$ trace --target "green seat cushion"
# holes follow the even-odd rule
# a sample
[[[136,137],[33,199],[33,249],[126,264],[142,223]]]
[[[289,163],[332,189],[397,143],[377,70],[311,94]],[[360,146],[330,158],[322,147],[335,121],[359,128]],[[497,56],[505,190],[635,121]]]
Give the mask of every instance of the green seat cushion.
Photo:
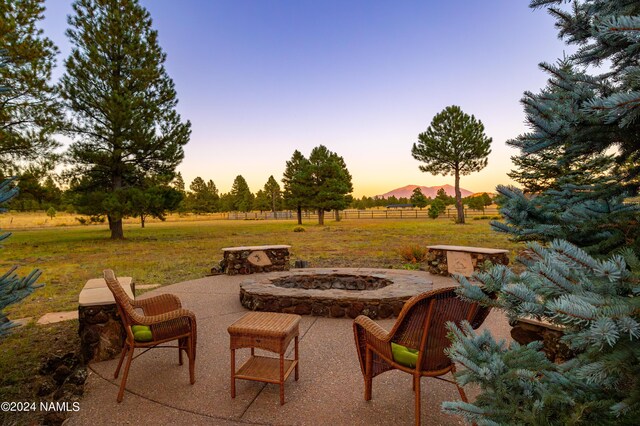
[[[417,362],[419,351],[391,342],[392,354],[394,361],[400,364],[410,368],[414,368]]]
[[[153,337],[149,326],[141,325],[132,325],[131,329],[134,336],[134,340],[141,342],[145,342],[152,341]]]

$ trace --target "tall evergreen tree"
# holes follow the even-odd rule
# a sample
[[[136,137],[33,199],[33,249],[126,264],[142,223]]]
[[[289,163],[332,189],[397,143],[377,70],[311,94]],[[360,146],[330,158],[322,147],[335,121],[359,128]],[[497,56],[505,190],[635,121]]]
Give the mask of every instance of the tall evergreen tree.
[[[218,211],[219,207],[219,201],[220,197],[217,188],[212,180],[206,182],[200,177],[196,177],[190,185],[190,192],[187,197],[187,206],[189,210],[197,214],[209,213]]]
[[[131,188],[128,190],[132,216],[140,218],[141,227],[145,228],[146,218],[151,217],[156,218],[162,221],[166,220],[166,215],[167,211],[175,210],[183,199],[183,194],[169,185],[165,182],[151,180],[142,187]]]
[[[297,150],[295,150],[290,160],[286,162],[286,167],[283,176],[283,197],[285,205],[289,208],[296,210],[298,224],[302,225],[302,209],[310,207],[309,203],[312,193],[312,189],[311,170],[309,161]]]
[[[272,208],[271,200],[268,194],[263,190],[258,190],[253,201],[253,209],[262,212],[269,210]]]
[[[352,199],[350,194],[353,190],[350,174],[343,159],[335,153],[329,150],[325,146],[321,145],[313,149],[309,157],[312,196],[309,201],[310,206],[317,209],[319,226],[324,224],[324,213],[333,209],[338,210],[343,210],[348,206]]]
[[[547,245],[529,242],[524,272],[518,275],[503,266],[497,266],[474,277],[479,287],[458,276],[463,297],[504,310],[510,319],[526,318],[543,319],[564,329],[563,341],[577,356],[562,364],[553,364],[545,359],[537,342],[524,346],[496,342],[487,332],[477,335],[469,328],[453,329],[452,358],[467,368],[456,377],[463,383],[478,383],[483,390],[472,405],[459,402],[446,403],[444,408],[480,424],[636,424],[640,415],[640,312],[638,308],[640,273],[638,226],[638,209],[622,204],[624,195],[638,191],[639,156],[640,72],[640,2],[629,1],[577,0],[569,10],[559,6],[562,1],[534,0],[531,7],[547,7],[556,20],[561,36],[567,43],[578,45],[578,51],[566,59],[566,66],[541,66],[552,74],[548,87],[536,95],[526,93],[523,102],[532,131],[509,143],[520,148],[522,156],[536,155],[543,163],[540,168],[543,173],[558,165],[565,168],[573,161],[603,161],[604,166],[593,177],[577,172],[578,182],[574,176],[551,175],[551,184],[532,196],[514,188],[498,187],[505,201],[501,210],[508,223],[493,225],[522,239],[536,239]],[[585,70],[596,73],[603,62],[608,63],[602,74],[590,75]],[[607,164],[606,155],[613,155],[614,165]]]
[[[235,179],[232,186],[231,192],[233,199],[233,204],[234,210],[245,212],[248,212],[252,210],[253,206],[254,195],[252,194],[246,181],[240,174]]]
[[[180,172],[178,172],[172,182],[172,186],[178,191],[184,194],[186,194],[186,188],[184,180]]]
[[[112,239],[123,238],[122,218],[128,214],[127,188],[139,187],[145,174],[173,176],[184,155],[183,148],[190,136],[190,122],[183,123],[176,110],[177,100],[174,85],[163,66],[166,56],[158,44],[158,34],[152,27],[152,22],[148,12],[135,0],[77,0],[73,5],[74,15],[69,17],[69,27],[67,34],[73,46],[71,54],[65,62],[66,72],[60,82],[60,92],[72,114],[67,129],[75,138],[67,153],[72,166],[70,174],[83,177],[75,181],[74,190],[81,195],[78,200],[102,199],[101,203],[90,207],[108,216]]]
[[[426,131],[418,135],[418,142],[413,144],[412,153],[414,158],[425,164],[419,166],[420,170],[429,173],[446,175],[453,174],[455,183],[455,197],[457,212],[457,223],[463,224],[465,221],[460,188],[460,176],[482,170],[487,164],[487,158],[491,151],[490,146],[492,139],[487,137],[484,133],[484,125],[472,115],[466,114],[456,105],[447,107],[434,117],[430,125]]]
[[[419,187],[414,188],[414,189],[410,198],[411,203],[415,205],[417,207],[421,209],[427,206],[428,202],[428,200],[424,195]]]
[[[594,77],[576,69],[582,63],[575,58],[564,60],[556,66],[543,63],[540,67],[551,75],[548,85],[538,94],[526,92],[522,101],[531,131],[507,143],[520,150],[520,155],[513,159],[520,168],[511,175],[524,185],[529,194],[512,187],[497,187],[504,200],[501,211],[507,223],[493,222],[494,229],[512,234],[514,239],[527,241],[532,240],[550,241],[556,238],[562,238],[582,247],[592,254],[606,254],[631,243],[636,244],[638,240],[637,208],[624,203],[625,196],[637,193],[638,184],[637,167],[633,162],[638,153],[633,153],[629,133],[639,130],[634,122],[620,128],[622,122],[610,122],[609,118],[602,116],[600,102],[604,102],[601,94],[605,87],[610,95],[605,98],[616,98],[611,88],[616,87],[615,80],[609,81],[607,76]],[[616,154],[611,154],[609,147],[624,144]],[[536,169],[540,178],[536,181]],[[621,86],[622,96],[626,90]]]
[[[271,175],[268,180],[264,187],[264,194],[268,197],[271,209],[274,215],[274,217],[279,208],[282,201],[282,192],[278,183],[272,175]]]
[[[0,0],[0,55],[3,59],[4,66],[0,67],[0,86],[5,88],[0,93],[0,173],[5,176],[16,173],[24,164],[40,164],[55,160],[54,150],[61,145],[51,137],[60,127],[61,109],[53,88],[49,83],[58,50],[52,41],[42,35],[43,31],[38,28],[38,21],[43,20],[44,0]]]

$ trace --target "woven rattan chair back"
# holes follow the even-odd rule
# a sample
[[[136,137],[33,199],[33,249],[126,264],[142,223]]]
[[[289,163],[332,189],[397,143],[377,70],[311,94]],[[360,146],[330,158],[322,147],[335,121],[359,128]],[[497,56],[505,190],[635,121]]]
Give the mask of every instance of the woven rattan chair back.
[[[134,349],[139,348],[149,349],[159,347],[172,347],[178,349],[178,364],[183,365],[183,352],[187,353],[189,364],[189,372],[191,385],[195,382],[195,364],[197,333],[196,319],[194,313],[182,308],[181,302],[177,296],[170,294],[162,294],[137,300],[132,300],[123,289],[112,270],[108,269],[104,271],[104,278],[114,297],[126,335],[119,363],[114,374],[114,378],[118,377],[125,358],[124,372],[117,399],[118,403],[122,401],[130,366],[134,356]],[[146,338],[140,341],[136,341],[131,325],[140,325],[149,327],[151,334],[151,338]],[[172,346],[166,344],[173,341],[177,341],[176,345]]]
[[[463,320],[469,321],[473,328],[479,327],[490,312],[490,308],[480,307],[476,304],[458,298],[453,287],[433,291],[414,296],[405,303],[392,330],[388,332],[367,317],[359,316],[354,322],[354,335],[361,368],[365,381],[365,400],[371,400],[372,378],[392,369],[399,369],[413,375],[416,404],[416,425],[420,420],[420,377],[427,376],[450,382],[452,381],[440,376],[455,370],[455,366],[445,353],[445,349],[450,345],[446,323],[451,322],[459,325]],[[419,351],[415,368],[400,364],[393,359],[391,342]],[[457,387],[462,399],[466,402],[466,395],[456,382],[452,382]]]

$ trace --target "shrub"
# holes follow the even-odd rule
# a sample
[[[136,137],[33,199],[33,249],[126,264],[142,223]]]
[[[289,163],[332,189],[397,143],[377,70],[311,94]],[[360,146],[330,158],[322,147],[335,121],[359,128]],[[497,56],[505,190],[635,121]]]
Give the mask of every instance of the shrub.
[[[93,215],[95,216],[90,216],[89,221],[91,224],[95,224],[104,223],[105,221],[105,217],[101,215]]]
[[[47,216],[49,216],[52,220],[55,217],[57,212],[54,207],[49,207],[49,208],[46,212]]]
[[[400,248],[398,251],[402,259],[407,262],[414,263],[419,263],[425,261],[428,252],[427,248],[419,245],[411,245]]]

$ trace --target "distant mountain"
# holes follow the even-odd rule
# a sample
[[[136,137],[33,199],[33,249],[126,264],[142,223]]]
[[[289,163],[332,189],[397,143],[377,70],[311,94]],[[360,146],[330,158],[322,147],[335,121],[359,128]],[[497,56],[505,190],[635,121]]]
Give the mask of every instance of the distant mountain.
[[[423,186],[419,186],[423,194],[428,198],[435,198],[439,189],[442,187],[449,196],[455,196],[455,190],[454,186],[446,184],[448,185],[434,186],[429,187]],[[384,194],[379,195],[376,197],[382,197],[387,198],[393,196],[397,198],[401,198],[403,197],[410,198],[414,189],[419,185],[408,185],[403,187],[395,189]],[[463,198],[473,194],[473,192],[460,187],[461,194]]]

